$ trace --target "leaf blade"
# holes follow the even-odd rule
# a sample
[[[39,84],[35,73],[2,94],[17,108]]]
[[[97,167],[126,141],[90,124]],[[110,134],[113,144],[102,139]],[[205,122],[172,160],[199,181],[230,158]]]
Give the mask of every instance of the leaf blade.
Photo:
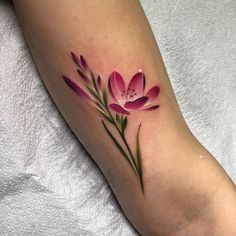
[[[134,172],[136,173],[136,169],[135,169],[134,165],[128,156],[123,149],[119,143],[112,134],[108,128],[103,120],[102,119],[102,123],[107,133],[112,140],[113,142],[116,146],[120,152],[125,158],[131,166]]]
[[[143,194],[144,192],[143,180],[142,165],[141,155],[140,144],[139,137],[141,126],[141,122],[140,125],[139,125],[137,134],[136,139],[136,150],[137,166],[138,172],[140,180],[140,183],[142,188]]]
[[[128,121],[127,116],[126,116],[123,121],[123,130],[125,130],[127,126]]]

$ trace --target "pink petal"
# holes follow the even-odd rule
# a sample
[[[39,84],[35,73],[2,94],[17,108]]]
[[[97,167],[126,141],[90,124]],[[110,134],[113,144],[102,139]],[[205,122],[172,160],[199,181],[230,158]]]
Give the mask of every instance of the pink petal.
[[[148,97],[142,96],[144,97],[141,97],[133,101],[126,102],[124,106],[126,109],[138,109],[144,106],[144,104],[148,101]]]
[[[80,87],[73,81],[67,77],[65,76],[63,76],[63,78],[67,85],[78,95],[85,101],[91,103],[93,102],[92,98]]]
[[[97,80],[98,89],[101,90],[102,86],[102,81],[100,75],[98,75]]]
[[[123,103],[122,102],[124,98],[125,90],[125,85],[124,81],[122,77],[118,72],[114,71],[109,77],[108,86],[110,93],[115,100],[119,103]]]
[[[71,56],[74,62],[80,67],[81,67],[79,58],[74,54],[76,53],[71,52]]]
[[[160,90],[160,87],[159,86],[155,86],[153,87],[149,90],[145,96],[146,96],[150,99],[148,99],[148,103],[152,102],[159,94]]]
[[[145,105],[143,109],[142,107],[142,110],[152,110],[156,109],[160,107],[159,105],[155,105],[150,107],[145,108]]]
[[[136,93],[137,97],[143,96],[143,94],[145,86],[145,75],[143,73],[139,72],[133,76],[129,83],[127,93],[128,93],[127,95],[127,99],[129,99],[129,91],[134,91],[132,92]]]
[[[114,99],[115,99],[115,97],[112,91],[110,79],[108,81],[108,88],[109,92]]]
[[[80,61],[82,66],[85,71],[88,71],[88,65],[86,61],[82,55],[80,57]]]
[[[77,71],[80,77],[87,83],[91,83],[91,82],[87,76],[82,72],[78,69]]]
[[[129,113],[129,112],[119,105],[114,103],[110,104],[109,103],[109,107],[115,111],[115,112],[128,115]]]

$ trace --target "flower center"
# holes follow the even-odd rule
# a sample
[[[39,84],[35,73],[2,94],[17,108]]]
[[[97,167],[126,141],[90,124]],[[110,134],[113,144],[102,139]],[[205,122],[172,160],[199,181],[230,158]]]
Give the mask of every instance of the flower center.
[[[133,101],[137,94],[134,89],[132,89],[128,88],[127,90],[126,97],[127,101]]]

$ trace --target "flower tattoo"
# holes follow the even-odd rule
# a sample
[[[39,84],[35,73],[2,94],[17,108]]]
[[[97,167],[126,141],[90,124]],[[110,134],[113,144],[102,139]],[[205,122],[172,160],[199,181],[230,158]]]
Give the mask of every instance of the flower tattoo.
[[[139,139],[141,126],[141,122],[139,125],[136,136],[136,143],[135,152],[132,151],[126,138],[125,133],[128,123],[128,117],[134,111],[140,109],[140,110],[149,111],[159,108],[159,105],[153,104],[160,92],[160,86],[154,86],[145,93],[145,75],[140,71],[133,76],[126,87],[123,77],[119,72],[113,71],[109,77],[107,84],[101,79],[100,75],[97,75],[91,70],[83,56],[78,57],[71,51],[71,56],[74,62],[77,66],[77,71],[83,86],[79,86],[78,82],[64,75],[62,77],[67,85],[83,100],[95,108],[102,115],[102,124],[106,132],[121,154],[127,161],[137,177],[143,193],[144,193],[141,152]],[[119,140],[114,137],[114,130],[120,136]]]

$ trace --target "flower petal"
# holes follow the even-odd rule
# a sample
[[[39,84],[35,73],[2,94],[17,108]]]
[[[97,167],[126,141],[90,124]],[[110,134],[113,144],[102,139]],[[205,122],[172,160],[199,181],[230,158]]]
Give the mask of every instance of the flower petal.
[[[86,61],[82,55],[80,57],[80,61],[83,68],[86,72],[87,72],[89,68],[88,69],[88,65]]]
[[[114,103],[110,104],[109,103],[109,107],[113,110],[118,113],[125,114],[127,115],[130,114],[129,112],[119,105]]]
[[[91,82],[87,76],[82,72],[78,69],[77,71],[79,75],[86,83],[90,83],[91,85]]]
[[[143,94],[145,86],[145,75],[141,72],[139,72],[135,74],[130,81],[128,86],[127,95],[127,99],[129,99],[129,96],[131,92],[136,93],[137,98],[138,97],[143,96]]]
[[[74,54],[76,53],[71,52],[71,56],[74,62],[81,68],[80,62],[79,58]]]
[[[102,86],[102,81],[100,75],[98,75],[97,80],[98,89],[101,90]]]
[[[145,96],[146,96],[150,99],[148,99],[148,103],[152,102],[159,94],[160,90],[160,87],[159,86],[155,86],[153,87],[149,90]]]
[[[125,85],[124,81],[122,77],[118,72],[114,71],[109,77],[108,86],[110,93],[115,100],[119,103],[122,104],[122,103],[124,99],[125,89]]]
[[[148,97],[144,96],[142,97],[141,97],[133,101],[129,101],[125,103],[124,107],[127,109],[138,109],[144,106],[144,104],[148,101]]]
[[[85,101],[89,103],[93,103],[93,101],[91,97],[80,87],[73,81],[67,77],[63,75],[63,78],[67,85],[78,95]]]
[[[111,85],[110,78],[108,81],[108,89],[111,96],[115,99],[115,97],[112,90]]]
[[[143,109],[142,107],[142,110],[152,110],[156,109],[160,107],[159,105],[155,105],[150,107],[145,108],[145,105]]]

